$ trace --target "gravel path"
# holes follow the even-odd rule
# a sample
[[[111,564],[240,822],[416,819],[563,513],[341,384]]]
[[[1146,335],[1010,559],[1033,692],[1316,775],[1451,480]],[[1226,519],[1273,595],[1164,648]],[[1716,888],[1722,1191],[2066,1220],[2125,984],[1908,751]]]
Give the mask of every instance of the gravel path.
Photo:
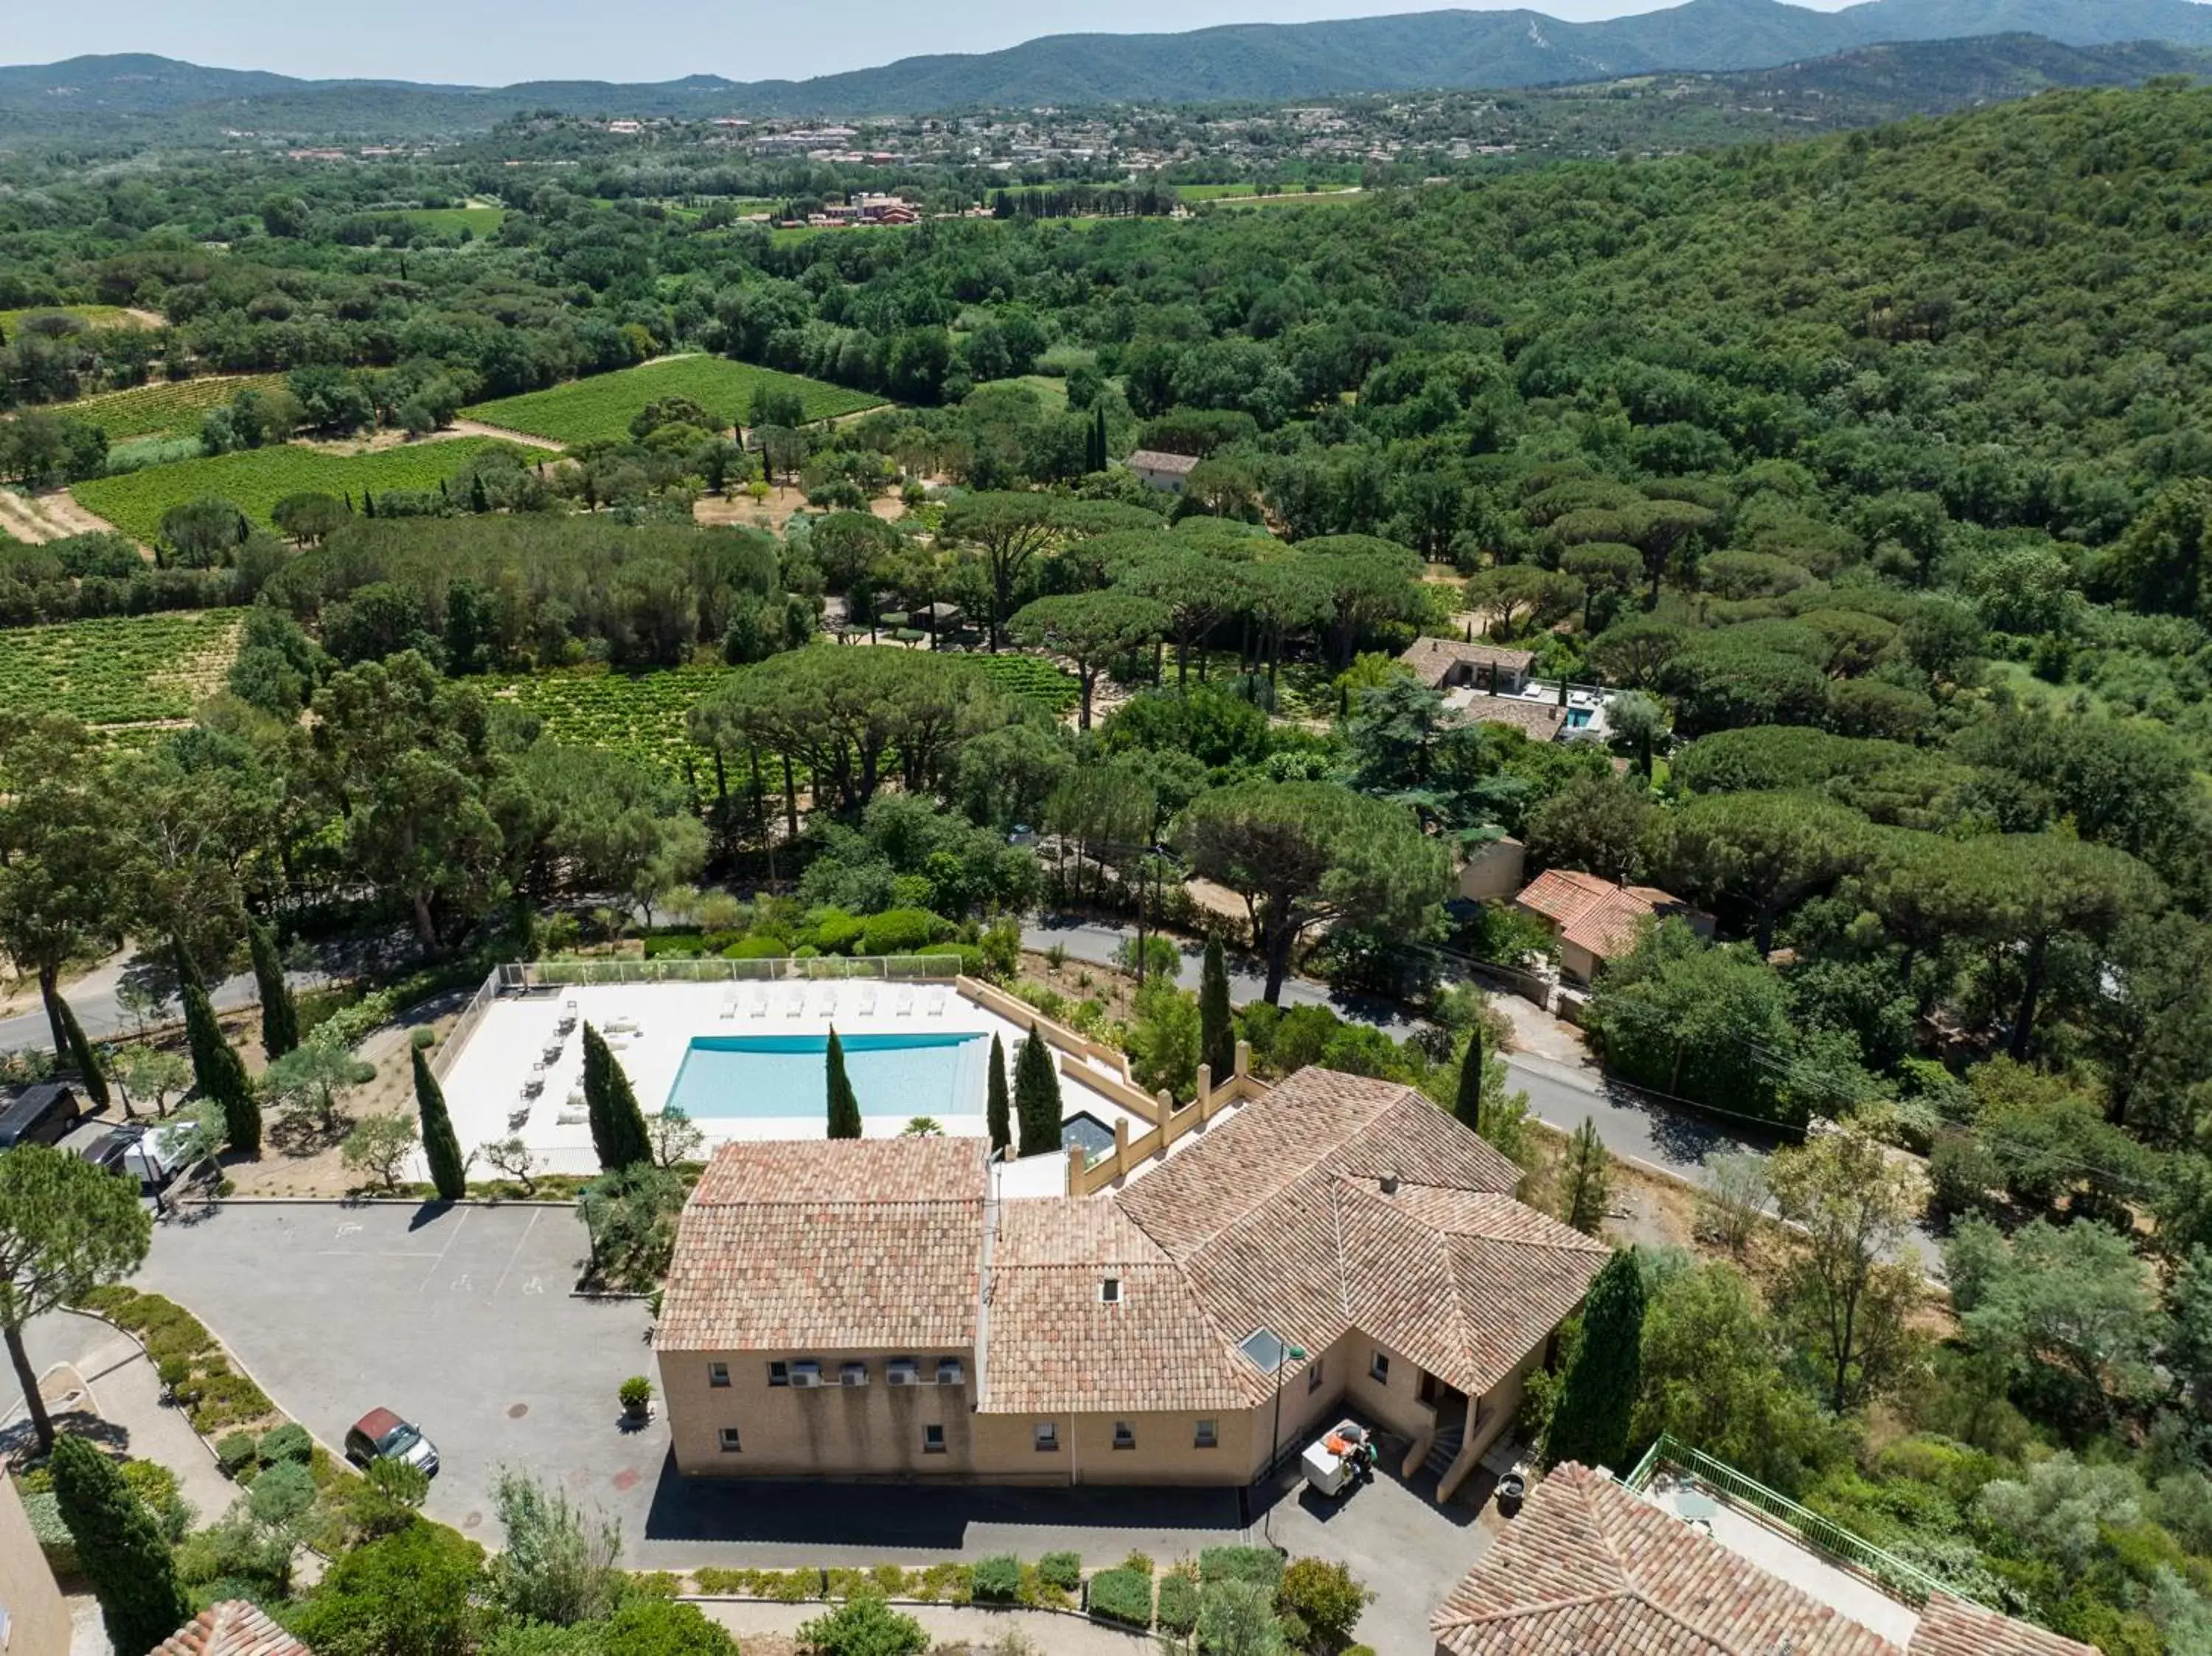
[[[1038,1611],[1002,1611],[934,1605],[899,1605],[900,1612],[914,1617],[936,1642],[960,1640],[987,1647],[1016,1632],[1024,1636],[1040,1656],[1153,1656],[1158,1648],[1152,1636],[1116,1630],[1077,1617]],[[830,1607],[821,1604],[789,1605],[751,1601],[698,1600],[700,1610],[744,1641],[753,1635],[793,1635],[801,1624],[826,1613]]]

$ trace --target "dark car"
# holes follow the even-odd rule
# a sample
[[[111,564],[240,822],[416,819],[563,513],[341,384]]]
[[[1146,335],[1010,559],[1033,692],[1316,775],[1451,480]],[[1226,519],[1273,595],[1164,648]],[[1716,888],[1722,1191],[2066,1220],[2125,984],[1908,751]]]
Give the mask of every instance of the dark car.
[[[440,1465],[437,1450],[419,1429],[388,1409],[378,1408],[363,1416],[346,1434],[345,1452],[348,1459],[364,1467],[380,1459],[394,1459],[418,1468],[427,1476],[435,1476]]]
[[[135,1169],[126,1164],[129,1153],[143,1138],[143,1130],[134,1125],[121,1125],[94,1118],[82,1120],[60,1141],[58,1147],[76,1156],[91,1165],[120,1175],[135,1176]]]
[[[0,1150],[24,1143],[58,1144],[76,1126],[82,1113],[76,1094],[67,1085],[49,1083],[27,1087],[0,1107]]]

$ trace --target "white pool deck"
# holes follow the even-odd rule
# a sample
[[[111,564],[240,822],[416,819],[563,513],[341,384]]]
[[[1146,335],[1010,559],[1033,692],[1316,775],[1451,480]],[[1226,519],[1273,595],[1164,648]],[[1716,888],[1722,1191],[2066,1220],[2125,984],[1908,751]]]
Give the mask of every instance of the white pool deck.
[[[536,1156],[538,1172],[588,1174],[599,1171],[583,1107],[581,1025],[587,1021],[606,1038],[648,1118],[659,1113],[695,1037],[823,1036],[833,1025],[840,1034],[998,1034],[1005,1048],[1009,1074],[1026,1029],[968,999],[951,983],[846,980],[571,986],[495,1000],[447,1061],[441,1084],[463,1153],[518,1135]],[[805,1117],[693,1118],[709,1146],[734,1139],[776,1140],[825,1137],[825,1107]],[[918,1099],[912,1115],[930,1115],[949,1136],[985,1137],[988,1065],[969,1066],[973,1095],[949,1113],[939,1100]],[[1133,1137],[1152,1125],[1069,1073],[1055,1052],[1066,1114],[1088,1114],[1109,1131],[1127,1119]],[[1062,1153],[1024,1157],[1004,1168],[1000,1193],[1008,1197],[1064,1194],[1068,1177]],[[896,1137],[911,1118],[902,1113],[864,1118],[866,1136]],[[495,1176],[479,1160],[472,1178]],[[559,1025],[572,1016],[577,1024],[563,1037]]]

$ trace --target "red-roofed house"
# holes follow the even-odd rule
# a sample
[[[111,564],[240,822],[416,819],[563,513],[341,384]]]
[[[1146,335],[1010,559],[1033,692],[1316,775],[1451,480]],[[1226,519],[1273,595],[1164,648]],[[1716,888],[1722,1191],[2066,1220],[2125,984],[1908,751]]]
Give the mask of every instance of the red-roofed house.
[[[1656,888],[1624,885],[1580,871],[1552,869],[1525,887],[1514,901],[1516,907],[1547,925],[1559,942],[1561,974],[1571,982],[1585,986],[1593,981],[1600,967],[1632,949],[1639,924],[1650,919],[1682,918],[1703,936],[1711,934],[1711,918]]]

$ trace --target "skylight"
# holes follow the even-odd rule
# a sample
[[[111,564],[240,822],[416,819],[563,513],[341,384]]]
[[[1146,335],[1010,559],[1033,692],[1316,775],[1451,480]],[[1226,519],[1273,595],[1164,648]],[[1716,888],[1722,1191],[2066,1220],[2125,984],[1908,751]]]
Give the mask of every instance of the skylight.
[[[1238,1349],[1258,1369],[1273,1374],[1282,1362],[1287,1349],[1285,1341],[1271,1329],[1262,1326],[1241,1342]]]

